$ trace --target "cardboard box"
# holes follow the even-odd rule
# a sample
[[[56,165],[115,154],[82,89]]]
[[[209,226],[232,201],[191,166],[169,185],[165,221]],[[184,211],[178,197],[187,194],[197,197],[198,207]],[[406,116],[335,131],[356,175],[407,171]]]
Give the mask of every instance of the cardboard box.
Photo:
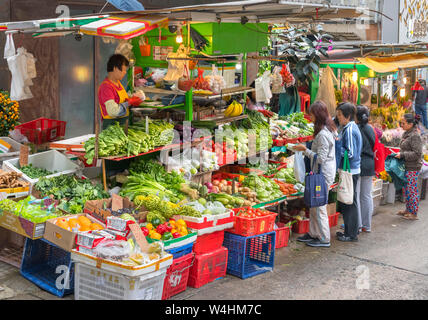
[[[101,224],[105,228],[105,224],[104,224],[93,217],[89,215],[85,214],[75,214],[77,215],[72,215],[50,219],[46,221],[46,225],[43,237],[44,238],[54,244],[68,252],[75,248],[76,242],[76,238],[77,232],[70,231],[60,227],[55,224],[56,220],[62,218],[66,218],[67,220],[71,218],[77,218],[82,215],[87,217],[93,222]]]
[[[42,238],[45,231],[45,223],[35,223],[6,211],[0,211],[0,226],[19,234],[34,240],[34,239],[38,239]]]
[[[112,198],[96,200],[91,200],[86,202],[84,208],[84,213],[88,214],[101,221],[103,221],[103,223],[107,223],[107,217],[112,215],[109,210],[103,208],[111,208],[114,210],[118,210],[124,208],[129,208],[134,209],[137,207],[127,198],[125,198],[115,195],[114,194]],[[137,214],[131,215],[139,221],[142,220],[144,221],[148,213],[142,206],[141,210]]]
[[[332,215],[336,213],[337,211],[337,207],[336,202],[332,203],[331,203],[327,205],[327,213],[328,215]]]

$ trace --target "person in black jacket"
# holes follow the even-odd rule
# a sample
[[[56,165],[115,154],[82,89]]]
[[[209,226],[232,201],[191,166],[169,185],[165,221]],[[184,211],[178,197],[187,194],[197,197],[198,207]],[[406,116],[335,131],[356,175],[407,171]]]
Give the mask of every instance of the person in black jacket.
[[[373,203],[372,192],[373,178],[375,175],[375,166],[374,153],[373,149],[375,144],[375,132],[372,126],[368,124],[369,118],[369,110],[366,106],[358,105],[357,110],[356,121],[360,130],[363,142],[361,157],[361,171],[359,180],[357,183],[357,202],[359,218],[359,227],[362,232],[371,232],[371,225],[373,210]]]

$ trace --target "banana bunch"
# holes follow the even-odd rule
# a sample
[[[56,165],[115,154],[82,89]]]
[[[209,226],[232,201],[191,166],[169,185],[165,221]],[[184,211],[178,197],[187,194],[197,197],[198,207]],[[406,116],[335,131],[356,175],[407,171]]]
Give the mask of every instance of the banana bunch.
[[[236,101],[233,101],[225,111],[224,114],[227,117],[235,117],[240,115],[243,111],[243,106],[235,100]]]

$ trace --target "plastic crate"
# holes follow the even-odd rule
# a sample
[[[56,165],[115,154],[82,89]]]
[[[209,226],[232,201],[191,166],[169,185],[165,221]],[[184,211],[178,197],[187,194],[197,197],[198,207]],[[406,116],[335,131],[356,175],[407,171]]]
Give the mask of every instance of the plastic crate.
[[[309,226],[310,220],[308,219],[304,219],[306,220],[297,220],[297,222],[292,225],[292,231],[295,233],[300,234],[304,234],[309,232]]]
[[[222,246],[221,248],[208,253],[196,255],[195,256],[193,264],[190,270],[188,284],[189,287],[198,288],[211,282],[217,279],[224,277],[226,273],[228,261],[228,249]]]
[[[226,232],[223,245],[228,249],[228,254],[227,273],[245,279],[268,271],[272,271],[274,266],[275,246],[275,232],[271,232],[260,235],[245,237]]]
[[[333,214],[328,216],[329,222],[329,226],[330,228],[333,227],[337,226],[338,222],[338,218],[340,214],[341,213],[337,212]]]
[[[271,215],[264,216],[255,218],[251,218],[240,216],[235,216],[235,220],[234,227],[226,231],[228,232],[243,236],[249,236],[266,233],[274,230],[275,219],[277,214],[272,212]],[[235,214],[243,208],[235,208],[233,210]]]
[[[190,269],[193,263],[194,255],[195,254],[191,253],[174,260],[172,265],[168,268],[164,282],[163,292],[162,296],[162,300],[166,300],[173,296],[178,294],[186,290],[190,271]]]
[[[173,259],[177,259],[192,252],[194,242],[193,244],[193,242],[179,247],[178,247],[165,250],[167,252],[173,255]]]
[[[38,118],[38,119],[16,126],[15,129],[19,130],[23,135],[27,137],[29,141],[35,144],[41,144],[47,142],[53,141],[59,137],[65,136],[66,122],[64,121],[56,120],[45,118]]]
[[[109,271],[82,263],[76,261],[75,290],[75,300],[161,300],[163,291],[164,281],[166,274],[167,268],[163,268],[158,270],[135,277],[127,276],[122,274]]]
[[[214,251],[218,249],[222,246],[224,238],[224,230],[220,230],[222,231],[217,231],[209,234],[203,235],[198,237],[194,244],[193,248],[193,252],[196,254],[201,254],[210,252]]]
[[[286,224],[279,222],[278,221],[277,226],[279,228],[275,229],[276,235],[275,247],[276,249],[289,246],[288,245],[291,230],[290,226],[286,226]]]
[[[27,238],[25,244],[20,273],[24,277],[38,286],[56,296],[61,297],[74,293],[74,264],[71,260],[70,253],[60,248],[44,239],[34,240]]]

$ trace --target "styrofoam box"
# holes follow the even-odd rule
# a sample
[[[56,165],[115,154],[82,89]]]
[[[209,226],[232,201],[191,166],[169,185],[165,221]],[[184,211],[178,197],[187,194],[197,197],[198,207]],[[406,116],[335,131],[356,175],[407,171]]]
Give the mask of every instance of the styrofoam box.
[[[28,159],[28,163],[33,165],[35,167],[42,168],[52,172],[58,172],[45,177],[49,178],[65,174],[73,174],[78,170],[79,166],[70,160],[63,154],[55,150],[48,151],[29,155]],[[3,170],[8,171],[14,171],[22,174],[22,178],[26,181],[30,183],[30,192],[32,191],[32,187],[40,180],[38,179],[32,179],[23,173],[18,169],[20,167],[19,162],[19,157],[18,157],[3,162]]]
[[[97,268],[83,263],[75,263],[75,300],[161,300],[163,291],[164,281],[166,274],[167,268],[163,268],[137,277],[131,277]]]
[[[11,151],[6,153],[0,153],[0,163],[2,163],[4,161],[15,158],[15,157],[19,156],[20,152],[20,149],[22,145],[16,141],[8,137],[0,137],[0,139],[6,142],[12,146]]]

